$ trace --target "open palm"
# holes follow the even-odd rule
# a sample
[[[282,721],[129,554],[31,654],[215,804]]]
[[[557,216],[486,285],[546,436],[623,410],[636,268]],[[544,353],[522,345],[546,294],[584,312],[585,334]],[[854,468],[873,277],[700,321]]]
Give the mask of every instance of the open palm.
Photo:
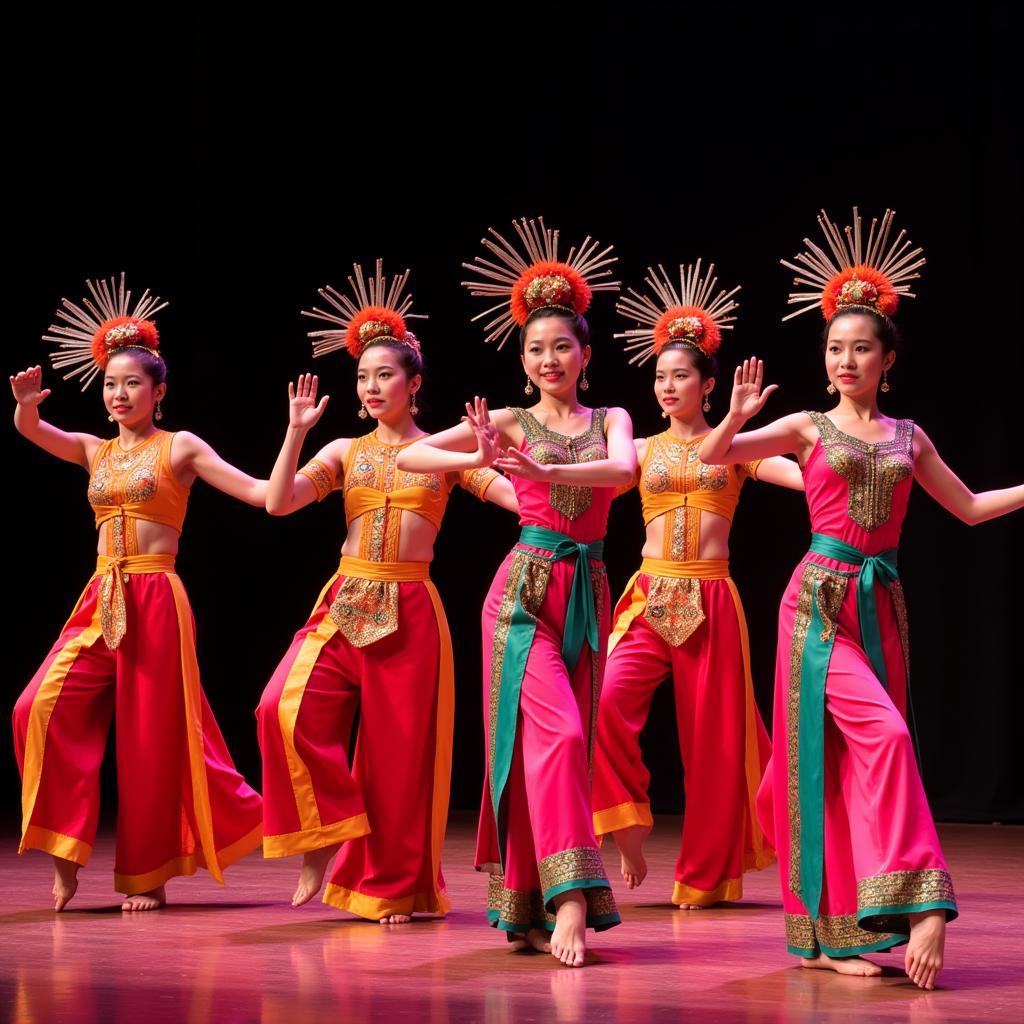
[[[37,406],[51,394],[51,390],[47,388],[42,388],[42,378],[41,367],[37,365],[26,369],[9,378],[15,400],[21,405],[30,406]]]
[[[307,430],[316,424],[322,415],[330,396],[324,395],[317,403],[318,376],[307,373],[300,374],[295,384],[289,383],[288,389],[289,397],[289,427]]]
[[[746,421],[760,412],[771,393],[778,389],[778,385],[769,385],[762,390],[763,376],[763,361],[752,357],[736,368],[733,389],[730,402],[730,415]]]

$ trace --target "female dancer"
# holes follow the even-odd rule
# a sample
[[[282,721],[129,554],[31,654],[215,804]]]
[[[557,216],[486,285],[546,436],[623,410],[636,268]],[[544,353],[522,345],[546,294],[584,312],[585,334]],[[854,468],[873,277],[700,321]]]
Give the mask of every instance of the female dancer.
[[[115,857],[115,889],[125,894],[122,910],[150,910],[165,904],[165,881],[205,867],[222,883],[222,870],[259,845],[262,833],[261,799],[236,772],[200,683],[191,610],[174,565],[191,484],[197,476],[225,493],[256,506],[264,503],[266,481],[253,479],[222,460],[205,441],[187,432],[170,433],[155,427],[168,388],[153,315],[165,305],[146,292],[133,309],[122,281],[87,282],[93,301],[84,299],[85,310],[65,300],[57,315],[65,324],[50,327],[63,351],[52,354],[55,367],[75,366],[67,376],[82,374],[85,384],[102,374],[104,403],[118,435],[106,441],[87,433],[66,433],[40,418],[38,407],[49,395],[38,365],[11,377],[17,431],[50,454],[83,467],[90,475],[88,494],[99,531],[97,568],[53,648],[15,706],[13,718],[16,754],[22,777],[22,836],[19,853],[35,847],[54,856],[54,908],[61,911],[76,893],[78,871],[89,859],[97,827],[100,765],[115,707],[119,805]]]
[[[655,690],[667,676],[673,679],[680,747],[685,774],[686,815],[671,901],[688,910],[742,898],[742,872],[769,865],[776,859],[756,820],[755,798],[771,748],[754,699],[746,624],[739,595],[729,575],[728,544],[731,522],[746,477],[803,490],[798,464],[782,457],[733,465],[705,466],[697,460],[697,448],[710,429],[705,417],[717,374],[716,357],[723,329],[732,329],[735,289],[713,296],[714,265],[702,276],[699,262],[681,268],[679,292],[663,269],[646,277],[654,298],[633,291],[618,303],[618,312],[645,326],[624,332],[633,363],[657,356],[654,391],[669,426],[661,435],[635,441],[640,465],[638,478],[647,532],[643,563],[626,588],[615,611],[605,681],[600,703],[593,797],[595,833],[613,833],[622,858],[621,871],[629,889],[641,885],[647,870],[641,847],[653,823],[647,794],[650,775],[642,760],[639,739]]]
[[[521,538],[499,569],[482,610],[487,774],[476,856],[477,868],[490,871],[489,921],[521,944],[548,951],[569,966],[583,966],[586,928],[604,929],[620,922],[592,829],[588,768],[609,627],[606,572],[601,560],[608,509],[616,488],[631,481],[636,462],[629,416],[621,409],[589,409],[578,404],[577,387],[587,389],[585,370],[591,355],[589,328],[583,316],[593,289],[612,290],[617,284],[594,281],[611,273],[599,269],[612,261],[588,239],[567,264],[557,260],[557,233],[526,219],[514,226],[529,254],[526,261],[498,234],[484,243],[509,269],[480,258],[472,269],[499,283],[470,283],[472,293],[506,298],[490,336],[502,344],[518,324],[527,395],[539,388],[540,400],[530,409],[501,409],[491,414],[479,399],[465,423],[413,445],[399,455],[399,467],[418,472],[462,470],[491,463],[512,475],[521,511]],[[495,458],[498,442],[506,454]]]
[[[375,277],[366,283],[358,264],[351,282],[356,302],[329,287],[319,292],[338,313],[315,310],[307,314],[338,327],[314,332],[314,357],[345,347],[358,360],[357,387],[361,418],[373,418],[376,428],[366,436],[332,440],[297,473],[296,469],[305,434],[321,417],[328,396],[317,401],[317,378],[306,374],[289,387],[289,428],[269,482],[267,510],[283,516],[341,489],[348,531],[337,572],[329,579],[266,688],[257,711],[266,795],[264,853],[268,858],[303,854],[303,865],[292,903],[301,906],[319,892],[330,857],[345,843],[333,869],[323,902],[382,923],[408,923],[413,913],[445,914],[449,907],[440,862],[448,808],[454,704],[451,642],[442,605],[428,571],[450,491],[457,483],[480,498],[518,511],[511,484],[489,468],[456,473],[407,473],[395,467],[398,454],[423,434],[414,421],[424,368],[419,343],[405,325],[412,297],[401,298],[409,271],[388,285],[378,260]],[[357,747],[349,769],[348,747],[357,708],[360,716]]]
[[[827,415],[815,412],[789,415],[761,429],[737,435],[741,426],[763,406],[774,385],[762,389],[763,365],[752,358],[737,369],[729,414],[700,447],[701,461],[717,463],[795,453],[802,464],[813,533],[810,551],[794,573],[780,609],[774,726],[774,753],[758,801],[762,821],[779,852],[788,946],[807,966],[863,975],[880,974],[880,968],[857,955],[906,943],[905,969],[916,985],[931,990],[942,966],[945,924],[957,915],[954,893],[924,793],[905,721],[908,653],[905,605],[896,569],[896,550],[913,480],[961,520],[973,525],[1024,506],[1024,486],[973,494],[943,462],[929,438],[910,421],[886,418],[877,407],[877,391],[888,391],[888,373],[895,361],[895,327],[890,319],[922,260],[901,235],[886,249],[893,214],[887,210],[877,231],[873,221],[866,248],[862,246],[861,221],[854,209],[854,228],[843,236],[823,212],[820,222],[838,266],[818,246],[796,257],[799,282],[816,290],[789,296],[809,309],[820,303],[825,316],[825,368],[838,404]]]

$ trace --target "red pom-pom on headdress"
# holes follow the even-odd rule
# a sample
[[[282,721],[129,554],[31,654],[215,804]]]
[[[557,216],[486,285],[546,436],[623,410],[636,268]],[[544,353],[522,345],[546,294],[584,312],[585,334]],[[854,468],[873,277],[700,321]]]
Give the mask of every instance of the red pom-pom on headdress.
[[[472,318],[473,322],[496,313],[495,317],[485,324],[485,342],[496,340],[500,349],[516,328],[524,325],[530,314],[541,308],[555,308],[580,316],[588,309],[594,291],[618,291],[619,282],[601,280],[612,273],[607,267],[618,258],[610,255],[612,247],[599,248],[599,244],[588,236],[579,248],[571,248],[566,261],[558,260],[559,231],[546,228],[542,217],[536,221],[523,218],[512,223],[525,251],[525,256],[493,228],[487,229],[491,237],[482,239],[482,244],[499,262],[480,256],[462,266],[486,279],[462,282],[472,295],[499,299],[498,303]]]
[[[352,320],[346,330],[346,346],[350,354],[358,358],[367,345],[383,339],[406,340],[407,331],[404,318],[393,310],[380,306],[370,306],[360,311]]]
[[[543,261],[533,265],[523,273],[513,287],[510,302],[510,311],[517,324],[523,326],[531,313],[539,308],[552,307],[568,310],[580,316],[589,308],[592,297],[592,291],[584,276],[566,263],[551,261]]]
[[[826,319],[830,319],[838,310],[853,306],[866,307],[889,317],[895,315],[899,302],[899,296],[888,277],[871,267],[860,265],[843,270],[831,280],[822,293],[821,300],[822,311]]]
[[[406,344],[420,352],[420,343],[407,327],[407,319],[427,317],[409,312],[413,303],[411,295],[402,296],[411,271],[395,276],[389,285],[382,271],[382,260],[377,259],[374,277],[365,280],[360,264],[353,264],[353,275],[347,279],[355,300],[329,285],[319,289],[319,294],[338,312],[334,313],[316,308],[301,311],[302,315],[337,325],[333,328],[307,332],[313,340],[313,356],[317,357],[342,348],[358,359],[367,346],[387,339]]]
[[[615,305],[621,315],[644,326],[620,333],[614,337],[627,339],[625,351],[634,353],[628,362],[642,363],[652,356],[656,356],[670,343],[688,344],[710,357],[720,348],[723,330],[732,329],[736,317],[730,314],[739,304],[731,299],[740,289],[738,285],[730,291],[723,289],[711,298],[718,279],[714,276],[714,264],[710,264],[705,274],[701,275],[701,259],[694,265],[681,265],[678,291],[661,264],[657,273],[650,266],[645,280],[655,298],[631,289]]]
[[[683,306],[673,306],[660,317],[654,329],[654,353],[659,354],[665,345],[675,342],[690,344],[701,349],[707,355],[713,355],[721,345],[721,333],[717,324],[702,308],[691,305]]]
[[[83,377],[82,391],[104,369],[111,355],[122,348],[139,347],[158,352],[159,335],[152,317],[169,304],[145,291],[132,310],[130,291],[125,289],[125,276],[122,272],[119,283],[113,278],[86,282],[91,297],[82,298],[80,307],[65,298],[55,315],[64,323],[51,325],[43,340],[57,344],[60,349],[49,356],[55,368],[72,367],[63,379],[79,375]]]
[[[885,316],[893,316],[902,296],[915,297],[907,282],[919,278],[918,269],[925,264],[922,247],[913,248],[903,229],[887,249],[887,244],[894,217],[893,211],[886,210],[880,222],[873,217],[865,246],[862,237],[862,220],[857,209],[853,207],[853,224],[841,231],[823,209],[818,220],[832,257],[808,238],[804,239],[807,250],[795,256],[793,262],[782,260],[783,265],[796,272],[794,284],[808,286],[813,290],[789,293],[789,304],[802,307],[782,318],[787,320],[819,306],[827,321],[843,309],[861,307]]]
[[[124,348],[139,347],[158,352],[159,336],[155,323],[149,320],[138,320],[129,316],[120,316],[104,322],[94,334],[91,346],[92,356],[97,365],[104,369],[111,355]]]

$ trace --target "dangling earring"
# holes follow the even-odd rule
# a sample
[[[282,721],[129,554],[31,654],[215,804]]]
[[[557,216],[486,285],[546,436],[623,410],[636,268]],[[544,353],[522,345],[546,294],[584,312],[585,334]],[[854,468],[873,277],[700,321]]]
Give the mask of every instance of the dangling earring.
[[[586,376],[586,366],[584,366],[581,378],[579,382],[579,386],[580,390],[585,391],[589,390],[590,384]]]
[[[883,380],[880,389],[883,393],[890,393],[891,388],[888,382],[887,375],[888,371],[886,369],[883,373]]]
[[[415,393],[413,393],[411,397],[410,408],[410,414],[415,417],[419,411],[416,401]]]
[[[669,418],[669,414],[666,410],[662,410],[661,415],[662,418]]]
[[[709,398],[709,393],[705,393],[703,402],[702,407],[703,412],[709,412],[711,409]]]
[[[360,419],[366,419],[369,415],[364,403],[361,405],[360,409],[357,414]]]
[[[534,387],[532,381],[532,379],[528,376],[526,384],[524,388],[524,393],[527,395],[532,395],[534,392]]]
[[[112,414],[109,414],[107,418],[109,422],[114,422],[114,418]]]
[[[827,386],[826,390],[829,395],[834,395],[837,390],[834,384],[831,381]]]
[[[162,420],[163,416],[161,406],[161,402],[158,400],[156,403],[154,413],[154,420],[158,421]]]

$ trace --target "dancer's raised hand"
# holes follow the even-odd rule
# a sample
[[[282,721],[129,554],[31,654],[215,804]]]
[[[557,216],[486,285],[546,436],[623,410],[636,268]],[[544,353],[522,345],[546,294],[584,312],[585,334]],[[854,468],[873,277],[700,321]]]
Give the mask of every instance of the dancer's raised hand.
[[[477,444],[477,453],[480,467],[486,467],[491,466],[495,459],[501,454],[500,447],[500,435],[496,427],[491,420],[486,399],[475,396],[472,404],[466,403],[466,414],[463,420],[472,428]]]
[[[730,416],[744,421],[748,420],[760,412],[771,393],[778,389],[778,385],[769,385],[762,390],[763,374],[763,361],[752,356],[735,369],[733,389],[730,402]]]
[[[329,398],[326,394],[317,403],[318,376],[308,373],[298,375],[297,382],[288,384],[289,404],[289,427],[308,430],[316,424],[323,413]]]
[[[20,406],[39,406],[51,393],[51,389],[42,387],[42,375],[40,366],[36,365],[9,377],[14,398]]]

